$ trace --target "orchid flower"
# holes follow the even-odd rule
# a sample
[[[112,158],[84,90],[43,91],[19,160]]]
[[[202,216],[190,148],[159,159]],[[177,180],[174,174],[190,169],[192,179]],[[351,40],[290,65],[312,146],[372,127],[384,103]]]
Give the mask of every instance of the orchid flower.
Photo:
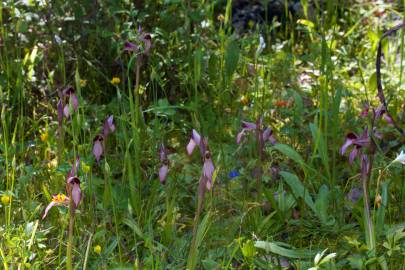
[[[77,112],[78,108],[78,98],[75,93],[74,89],[72,87],[68,87],[64,89],[62,93],[64,98],[65,97],[68,98],[68,102],[64,105],[63,109],[63,113],[66,118],[69,119],[70,117],[70,106],[71,104],[74,111],[75,112]]]
[[[207,190],[210,190],[212,186],[212,181],[213,175],[215,168],[211,158],[211,154],[209,150],[207,137],[205,138],[201,137],[199,133],[195,130],[193,129],[192,133],[191,138],[186,148],[187,150],[188,155],[191,155],[196,146],[198,145],[200,149],[200,153],[204,163],[203,164],[203,168],[202,175],[200,179],[200,185],[201,185],[205,186]]]
[[[161,184],[165,184],[166,182],[167,176],[169,169],[169,163],[167,150],[163,143],[160,145],[159,152],[159,157],[162,164],[162,165],[159,170],[159,177]]]
[[[373,121],[383,117],[389,124],[393,125],[394,122],[392,118],[388,113],[386,107],[382,104],[378,106],[376,110],[373,109],[372,113]],[[363,118],[367,116],[369,112],[370,108],[370,106],[368,102],[365,102],[363,111],[359,115]]]
[[[115,132],[116,128],[114,121],[113,115],[110,115],[104,122],[103,126],[103,130],[102,134],[97,134],[93,140],[93,154],[95,157],[98,164],[104,151],[104,142],[107,138],[109,134]]]
[[[80,181],[78,177],[76,176],[77,172],[80,162],[80,157],[78,156],[75,161],[76,162],[72,165],[72,169],[68,173],[66,177],[66,185],[67,193],[70,194],[73,200],[73,204],[74,208],[77,208],[80,202],[81,198],[81,194]],[[52,195],[52,200],[45,209],[42,219],[44,219],[49,211],[53,206],[68,206],[71,198],[63,194]]]
[[[344,155],[349,146],[354,145],[353,149],[349,155],[349,163],[352,164],[357,155],[360,153],[360,149],[364,147],[368,147],[370,144],[370,140],[368,132],[368,128],[367,127],[363,130],[363,134],[360,136],[356,135],[355,133],[351,133],[347,134],[345,142],[341,148],[340,151],[340,155]]]
[[[113,120],[113,115],[111,115],[105,120],[103,128],[103,133],[104,137],[107,137],[110,132],[112,133],[114,132],[116,128],[114,123]]]
[[[256,133],[261,139],[264,145],[264,142],[269,141],[273,144],[277,143],[272,132],[271,128],[267,127],[263,130],[262,127],[263,117],[261,117],[255,122],[257,123],[245,122],[247,121],[242,121],[242,131],[237,134],[236,141],[239,145],[241,141],[247,132],[256,132]]]
[[[103,135],[99,134],[94,138],[93,143],[93,153],[96,159],[96,160],[98,164],[100,160],[103,153],[104,148],[103,146],[103,142],[104,138]]]
[[[138,40],[141,42],[143,42],[143,50],[141,56],[149,56],[152,46],[152,38],[150,34],[148,33],[143,33],[141,27],[139,27],[138,30],[138,35],[139,33]],[[124,51],[131,52],[139,53],[140,49],[140,46],[131,42],[127,41],[124,44]]]
[[[75,208],[77,208],[79,203],[80,203],[81,198],[81,194],[80,181],[78,177],[72,177],[68,178],[68,184],[70,185],[71,189],[71,195]]]
[[[139,47],[133,43],[128,41],[127,40],[124,44],[124,49],[123,49],[124,51],[133,52],[137,52],[139,51]]]

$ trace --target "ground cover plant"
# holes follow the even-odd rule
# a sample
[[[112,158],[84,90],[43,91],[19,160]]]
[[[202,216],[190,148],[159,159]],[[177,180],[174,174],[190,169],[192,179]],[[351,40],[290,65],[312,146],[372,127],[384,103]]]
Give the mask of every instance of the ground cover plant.
[[[0,269],[325,269],[405,269],[405,98],[404,1],[329,0],[319,1],[237,1],[171,0],[143,1],[1,0],[0,9]]]

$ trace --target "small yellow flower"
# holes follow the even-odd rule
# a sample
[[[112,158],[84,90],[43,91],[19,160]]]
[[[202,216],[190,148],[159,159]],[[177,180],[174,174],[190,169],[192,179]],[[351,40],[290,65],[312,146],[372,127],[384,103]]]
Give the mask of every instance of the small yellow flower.
[[[120,83],[121,82],[120,78],[116,77],[113,77],[110,82],[113,84],[115,84],[115,85]]]
[[[220,21],[221,22],[225,20],[225,18],[223,14],[219,14],[217,18],[219,22]]]
[[[96,245],[93,250],[96,254],[100,254],[102,249],[100,245]]]
[[[10,196],[6,195],[3,195],[1,198],[1,200],[2,204],[6,205],[9,204],[10,200]]]
[[[87,174],[88,173],[90,172],[90,166],[83,162],[82,163],[82,168],[83,172]]]
[[[46,142],[48,138],[48,132],[45,132],[40,135],[40,139],[42,142]]]
[[[79,81],[80,87],[85,87],[87,85],[87,81],[88,80],[80,79],[80,83]]]
[[[242,105],[247,105],[249,103],[249,99],[244,95],[242,97],[241,95],[240,102]]]
[[[56,157],[55,159],[52,159],[47,165],[49,169],[55,168],[59,165],[58,164]]]
[[[62,203],[66,201],[66,195],[62,194],[56,194],[58,195],[53,195],[52,202],[58,203]]]

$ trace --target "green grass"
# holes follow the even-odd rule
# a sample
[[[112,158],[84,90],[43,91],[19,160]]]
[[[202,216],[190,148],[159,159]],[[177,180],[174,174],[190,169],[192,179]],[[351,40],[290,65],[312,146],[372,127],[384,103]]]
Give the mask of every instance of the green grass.
[[[363,102],[368,101],[374,110],[379,105],[375,64],[379,39],[385,31],[404,21],[405,10],[396,3],[385,4],[373,1],[359,1],[338,5],[336,1],[325,1],[325,14],[309,1],[301,1],[305,12],[300,19],[290,16],[281,23],[275,21],[259,26],[252,26],[246,33],[236,34],[232,26],[231,1],[144,1],[139,10],[131,1],[23,1],[0,1],[0,266],[6,269],[282,269],[288,265],[298,269],[402,269],[405,262],[405,173],[403,164],[391,163],[404,148],[404,136],[385,120],[372,121],[372,112],[362,119]],[[404,130],[405,109],[404,58],[404,33],[402,29],[382,42],[382,84],[390,113],[397,124]],[[343,156],[338,153],[349,131],[360,135],[365,126],[375,126],[382,137],[376,140],[375,154],[368,148],[359,150],[373,159],[372,171],[362,177],[360,157],[350,167],[347,153]],[[70,210],[63,206],[52,207],[45,219],[41,218],[54,193],[66,193],[66,177],[76,157],[80,156],[79,176],[82,199],[74,214],[74,226],[69,237]],[[202,197],[197,193],[203,165],[200,155],[187,156],[186,149],[193,128],[208,139],[215,170],[213,188]],[[255,122],[261,115],[264,124],[273,130],[277,144],[266,142],[262,151],[255,132],[249,133],[239,145],[235,137],[242,129],[241,121]],[[58,126],[57,104],[63,89],[72,85],[79,100],[77,112],[70,106],[71,119],[64,117],[62,126]],[[93,139],[103,132],[104,121],[110,114],[114,116],[116,130],[103,139],[103,157],[98,164],[93,154]],[[158,173],[161,163],[158,153],[161,142],[167,146],[170,171],[165,185],[160,185]],[[153,46],[149,55],[145,53],[147,44],[139,38],[138,26],[151,35]],[[126,40],[141,46],[138,53],[123,51]],[[349,199],[354,189],[367,188],[355,202]],[[267,45],[258,51],[261,35]],[[114,76],[121,80],[113,84]]]

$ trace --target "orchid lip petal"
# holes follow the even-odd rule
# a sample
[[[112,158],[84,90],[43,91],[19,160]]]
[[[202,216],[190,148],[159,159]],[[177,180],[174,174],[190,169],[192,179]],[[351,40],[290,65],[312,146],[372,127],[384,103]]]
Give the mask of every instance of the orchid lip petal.
[[[349,155],[349,164],[352,165],[354,161],[354,160],[356,157],[358,153],[358,148],[354,148]]]
[[[70,113],[69,106],[70,105],[66,104],[63,109],[63,113],[66,118],[69,119],[70,117]]]
[[[191,138],[186,148],[188,155],[191,155],[196,145],[196,142],[192,139]]]
[[[275,145],[277,142],[273,135],[274,134],[271,134],[268,139],[271,143],[271,144]]]
[[[349,146],[353,144],[353,139],[346,139],[345,143],[343,145],[340,150],[340,154],[343,155],[344,155],[344,154]]]
[[[192,138],[195,142],[195,143],[199,145],[200,143],[201,137],[199,133],[195,130],[193,128],[192,133]]]
[[[110,132],[114,132],[116,128],[113,119],[113,115],[110,115],[104,122],[103,129],[103,133],[104,137],[107,137]]]
[[[65,88],[64,88],[62,92],[64,94],[62,95],[67,97],[73,95],[75,92],[73,88],[74,87],[69,86]]]
[[[55,206],[57,205],[57,203],[52,201],[53,202],[50,202],[46,208],[42,217],[43,220],[47,215],[50,209]]]
[[[81,193],[80,184],[78,183],[74,183],[72,189],[72,198],[73,202],[75,205],[76,208],[79,204],[81,199]]]
[[[95,140],[94,142],[93,149],[93,153],[96,159],[97,163],[99,163],[101,155],[102,155],[103,151],[103,147],[100,140]]]
[[[187,150],[188,155],[191,155],[196,145],[199,145],[201,151],[201,137],[199,133],[195,130],[193,128],[191,138],[186,148]]]
[[[248,131],[253,130],[255,130],[257,128],[257,124],[253,123],[250,122],[242,121],[242,128]]]
[[[242,131],[241,131],[237,134],[236,141],[237,144],[240,144],[241,140],[242,140],[245,134],[246,129],[242,129]]]
[[[263,135],[263,141],[267,141],[268,140],[273,144],[275,144],[275,140],[273,136],[273,132],[271,128],[268,127],[264,130]]]
[[[74,111],[77,112],[78,108],[79,100],[78,102],[78,97],[74,94],[72,94],[71,97],[72,106]]]
[[[139,50],[138,46],[131,42],[127,42],[129,41],[125,42],[124,47],[124,51],[134,52],[138,52]]]
[[[394,125],[394,121],[392,117],[388,114],[386,114],[385,113],[384,118],[390,125]]]
[[[204,161],[203,170],[203,176],[207,178],[207,180],[212,181],[213,174],[215,169],[214,165],[211,159],[207,159]]]
[[[167,165],[163,165],[159,170],[159,178],[161,183],[164,184],[165,184],[167,176],[169,169]]]

